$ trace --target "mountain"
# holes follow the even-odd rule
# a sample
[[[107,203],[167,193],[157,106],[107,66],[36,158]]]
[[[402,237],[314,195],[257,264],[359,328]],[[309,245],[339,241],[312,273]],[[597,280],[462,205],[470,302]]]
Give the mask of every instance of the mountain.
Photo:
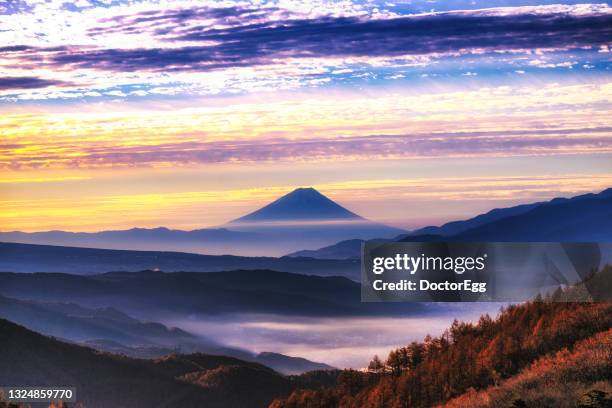
[[[76,342],[82,342],[103,339],[134,347],[166,347],[176,350],[218,352],[222,350],[221,346],[211,341],[176,328],[170,328],[158,323],[139,321],[114,308],[107,307],[95,308],[86,308],[75,303],[61,302],[39,302],[31,300],[23,300],[0,296],[0,317],[16,322],[38,332]]]
[[[215,317],[244,314],[271,314],[287,316],[335,317],[350,316],[423,316],[447,312],[449,306],[445,304],[389,303],[361,303],[360,298],[360,283],[341,277],[322,277],[263,270],[255,271],[235,271],[202,273],[184,272],[167,273],[155,271],[131,272],[117,272],[86,276],[55,273],[0,273],[0,295],[13,298],[35,300],[41,302],[73,302],[88,308],[98,308],[110,305],[141,320],[164,321],[177,319]]]
[[[412,235],[435,235],[450,236],[458,234],[466,230],[510,216],[519,215],[529,211],[534,208],[538,207],[543,202],[536,202],[538,203],[525,204],[507,208],[498,208],[491,210],[488,212],[466,220],[455,221],[449,222],[440,226],[429,226],[412,231]]]
[[[179,352],[179,350],[168,347],[150,346],[129,346],[112,340],[104,339],[96,339],[79,342],[72,342],[61,337],[53,336],[64,341],[82,345],[103,352],[115,354],[119,354],[135,358],[157,358]],[[15,323],[24,325],[24,327],[30,328],[28,325],[24,324],[17,320],[13,320]],[[48,333],[41,331],[36,331],[47,336]],[[223,355],[233,356],[231,353],[223,353]]]
[[[390,238],[405,233],[406,231],[368,220],[346,209],[312,188],[298,188],[268,205],[245,216],[228,223],[224,227],[233,231],[255,234],[266,239],[274,239],[278,242],[277,247],[282,248],[293,246],[292,250],[283,253],[293,252],[298,249],[310,248],[314,249],[348,239],[359,239]]]
[[[346,209],[323,195],[313,188],[299,188],[256,211],[229,223],[220,228],[209,228],[186,231],[164,228],[134,228],[126,230],[91,232],[48,231],[28,233],[16,231],[10,232],[0,232],[0,241],[20,243],[39,244],[105,249],[126,249],[146,251],[166,251],[189,252],[212,255],[277,256],[305,248],[316,248],[346,239],[369,239],[379,237],[393,237],[406,231],[367,220]]]
[[[256,223],[265,222],[279,222],[286,221],[290,222],[301,221],[338,221],[342,220],[355,221],[363,221],[363,218],[341,206],[325,196],[313,188],[298,188],[269,204],[251,213],[230,222],[230,224]]]
[[[558,199],[538,206],[522,214],[506,217],[465,231],[452,238],[458,240],[500,241],[504,242],[517,241],[539,242],[558,241],[566,242],[599,241],[605,242],[612,241],[612,189],[608,189],[599,194],[592,194],[571,199]]]
[[[289,257],[296,257],[320,259],[360,259],[362,246],[365,241],[361,239],[353,239],[349,240],[341,241],[338,243],[313,250],[302,250],[285,255]],[[384,240],[376,240],[380,242]]]
[[[395,239],[367,240],[380,243],[389,241],[410,242],[445,241],[549,242],[573,242],[612,241],[612,189],[608,189],[596,194],[587,194],[569,198],[556,198],[547,202],[541,202],[500,209],[496,209],[467,220],[448,223],[438,227],[428,227],[419,229]],[[361,257],[361,245],[363,240],[345,240],[314,250],[302,250],[286,255],[292,257],[306,257],[320,259],[356,259]]]
[[[292,357],[277,353],[269,352],[264,352],[257,354],[255,361],[261,364],[268,366],[281,373],[288,375],[299,375],[310,371],[331,370],[335,368],[323,363],[318,363],[299,357]]]
[[[428,235],[455,236],[472,229],[476,229],[481,226],[493,223],[501,219],[523,215],[539,207],[543,206],[548,209],[553,205],[559,204],[576,203],[583,200],[592,200],[603,199],[612,197],[612,187],[597,194],[590,193],[569,198],[556,198],[546,202],[540,202],[525,204],[507,208],[495,209],[488,212],[466,220],[450,222],[438,227],[431,226],[415,230],[410,234],[415,236]]]
[[[283,374],[300,374],[308,371],[330,369],[334,367],[301,358],[266,352],[255,354],[250,351],[224,346],[212,340],[175,328],[169,328],[162,324],[154,322],[142,322],[114,308],[107,307],[99,308],[86,308],[75,303],[57,302],[42,302],[4,297],[0,295],[0,318],[4,318],[38,332],[68,341],[89,346],[98,350],[123,354],[134,357],[147,358],[158,357],[175,353],[192,353],[196,352],[234,357],[263,364]]]
[[[338,243],[313,250],[303,250],[294,252],[286,255],[288,257],[293,257],[334,260],[340,260],[361,259],[361,255],[362,247],[366,240],[360,239],[353,239],[349,240],[341,241]],[[402,234],[397,237],[385,239],[382,238],[370,239],[366,242],[381,244],[387,242],[394,242],[406,236],[406,234]]]
[[[139,359],[99,352],[87,347],[66,343],[34,332],[6,320],[0,318],[0,360],[6,369],[0,370],[0,384],[27,384],[31,386],[68,386],[76,388],[76,400],[89,408],[110,407],[204,407],[216,408],[249,407],[258,408],[265,407],[275,398],[285,396],[294,389],[302,386],[301,377],[286,377],[263,365],[228,357],[203,354],[173,355],[153,360]],[[312,383],[312,376],[305,376],[305,383]],[[333,375],[319,377],[334,380]]]
[[[535,206],[526,212],[501,218],[475,227],[469,228],[458,234],[447,236],[432,236],[410,235],[399,241],[414,242],[432,240],[465,241],[517,242],[612,242],[612,189],[608,189],[596,194],[589,194],[568,198],[558,198]]]
[[[257,244],[263,239],[260,235],[243,231],[231,231],[226,228],[199,229],[187,231],[159,227],[157,228],[134,228],[126,230],[119,230],[92,232],[49,231],[28,233],[19,231],[7,232],[0,232],[0,240],[7,242],[64,246],[106,249],[127,249],[149,251],[175,251],[219,255],[234,253],[259,255],[265,252],[267,245]]]
[[[359,260],[328,260],[261,257],[218,256],[173,252],[116,250],[10,243],[0,243],[0,271],[25,272],[63,272],[79,274],[92,274],[113,271],[126,271],[131,272],[160,269],[170,272],[183,271],[215,272],[230,270],[251,270],[266,269],[326,276],[345,276],[355,280],[359,279],[360,265]]]

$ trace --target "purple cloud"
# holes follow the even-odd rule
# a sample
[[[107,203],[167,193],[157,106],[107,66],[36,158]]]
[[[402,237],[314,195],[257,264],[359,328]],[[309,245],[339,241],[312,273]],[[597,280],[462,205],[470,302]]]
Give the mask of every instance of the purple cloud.
[[[306,160],[318,160],[330,157],[407,157],[438,157],[470,155],[481,156],[527,154],[557,154],[561,152],[612,152],[612,143],[609,136],[612,127],[579,129],[488,132],[423,134],[419,135],[375,135],[362,137],[290,140],[283,138],[251,141],[203,142],[181,142],[150,146],[111,147],[107,146],[78,146],[67,143],[59,145],[62,155],[50,154],[32,157],[27,160],[8,163],[0,163],[0,167],[31,167],[46,166],[55,161],[61,161],[63,165],[77,167],[150,165],[163,162],[190,163],[256,162],[291,160],[297,157]],[[64,151],[77,150],[85,155],[68,159]]]
[[[0,90],[21,89],[30,89],[43,88],[51,86],[67,86],[71,84],[63,81],[55,80],[50,80],[36,77],[26,76],[21,77],[0,77]]]
[[[500,15],[489,15],[477,12],[447,13],[383,19],[367,19],[355,17],[325,17],[309,19],[261,20],[261,10],[230,8],[218,9],[202,8],[140,14],[115,18],[110,27],[100,27],[91,31],[92,36],[108,32],[146,32],[167,42],[200,42],[204,45],[130,49],[96,49],[77,47],[46,49],[44,55],[29,49],[20,50],[19,46],[0,49],[0,56],[7,53],[25,64],[49,65],[55,67],[87,68],[109,71],[206,71],[271,63],[285,58],[366,57],[394,57],[406,55],[426,55],[443,53],[462,54],[480,50],[487,52],[544,48],[567,49],[582,47],[596,47],[612,41],[612,14],[531,13]],[[227,22],[225,28],[199,22],[202,18]]]
[[[129,33],[150,31],[155,34],[162,35],[176,27],[183,27],[187,23],[201,20],[203,24],[228,26],[233,25],[242,25],[266,19],[273,14],[279,17],[290,17],[290,12],[276,7],[259,8],[233,7],[214,8],[206,7],[196,7],[187,9],[175,9],[159,11],[148,11],[130,15],[122,15],[100,20],[100,23],[111,23],[102,27],[96,27],[89,30],[89,34],[93,36],[111,33]]]

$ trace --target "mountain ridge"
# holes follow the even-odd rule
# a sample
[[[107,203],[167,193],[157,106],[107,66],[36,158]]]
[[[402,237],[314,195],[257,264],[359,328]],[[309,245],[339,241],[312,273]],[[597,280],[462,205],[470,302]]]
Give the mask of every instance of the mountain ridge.
[[[139,320],[168,320],[187,315],[196,315],[216,317],[242,313],[321,317],[424,315],[442,313],[449,309],[448,305],[435,305],[380,303],[360,303],[360,284],[347,278],[335,276],[327,277],[263,270],[236,270],[221,272],[174,272],[168,273],[159,271],[115,272],[93,275],[73,275],[62,273],[22,273],[0,272],[0,294],[7,297],[34,299],[47,302],[73,302],[88,308],[96,308],[106,306],[111,298],[115,307]]]
[[[565,197],[556,197],[549,200],[532,203],[522,204],[516,206],[501,208],[495,208],[487,212],[465,220],[452,221],[439,226],[429,226],[412,231],[411,235],[440,235],[445,236],[458,234],[470,229],[511,216],[515,216],[523,214],[543,205],[553,205],[593,198],[607,198],[612,197],[612,188],[608,188],[598,193],[587,193],[567,198]]]
[[[249,257],[230,255],[207,255],[184,252],[164,251],[145,251],[121,249],[103,249],[50,245],[28,244],[9,242],[0,242],[0,271],[25,272],[63,272],[87,275],[115,271],[134,272],[159,269],[169,272],[217,272],[240,269],[247,270],[267,269],[323,276],[345,276],[357,280],[360,264],[357,260],[329,260],[303,259],[299,260],[287,257]]]
[[[204,353],[212,355],[222,355],[265,365],[285,375],[298,374],[308,371],[334,368],[328,365],[298,357],[294,357],[268,352],[254,353],[247,350],[226,346],[211,339],[174,327],[170,327],[157,322],[138,320],[112,307],[87,308],[73,302],[43,302],[32,300],[24,300],[0,295],[0,318],[6,319],[40,333],[77,344],[89,346],[98,350],[142,358],[154,358],[175,353]]]
[[[454,239],[461,240],[480,240],[515,241],[521,240],[531,242],[544,241],[560,241],[564,242],[579,241],[606,241],[612,239],[612,188],[596,195],[577,196],[579,198],[554,200],[536,207],[522,214],[505,217],[483,225],[469,229],[455,236]]]
[[[376,239],[367,241],[381,243],[394,241],[405,242],[450,241],[524,241],[528,242],[547,241],[612,241],[612,187],[597,193],[589,193],[568,198],[558,197],[545,202],[530,203],[511,207],[494,209],[466,220],[447,223],[439,227],[425,227],[392,239]],[[308,257],[318,259],[337,260],[358,259],[361,255],[361,246],[364,240],[351,239],[342,241],[313,250],[301,250],[287,254],[288,257]]]

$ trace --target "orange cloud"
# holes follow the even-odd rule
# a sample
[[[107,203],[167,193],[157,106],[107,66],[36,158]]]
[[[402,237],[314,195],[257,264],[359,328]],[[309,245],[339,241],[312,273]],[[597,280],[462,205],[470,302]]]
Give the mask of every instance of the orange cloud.
[[[44,168],[164,167],[206,163],[240,162],[365,160],[371,158],[460,157],[530,155],[605,152],[612,151],[612,125],[607,107],[612,89],[612,83],[594,84],[482,88],[475,90],[414,94],[408,92],[361,96],[346,94],[317,98],[310,97],[252,102],[238,98],[220,106],[166,110],[139,110],[120,113],[81,112],[77,115],[73,113],[5,114],[0,119],[3,138],[0,148],[0,168],[13,169]]]

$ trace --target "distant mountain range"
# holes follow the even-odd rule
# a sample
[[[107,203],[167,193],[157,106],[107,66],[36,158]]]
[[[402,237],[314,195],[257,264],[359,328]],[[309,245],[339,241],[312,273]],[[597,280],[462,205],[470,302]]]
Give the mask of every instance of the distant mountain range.
[[[302,376],[286,377],[263,365],[230,357],[202,354],[172,355],[157,359],[136,359],[118,355],[97,352],[90,348],[63,342],[34,332],[0,318],[0,360],[7,369],[0,370],[0,384],[27,384],[31,386],[55,386],[59,384],[76,388],[76,400],[88,407],[125,407],[138,408],[161,407],[202,407],[219,408],[234,407],[257,408],[266,406],[275,398],[284,396],[296,388],[330,385],[334,382],[337,372],[310,373]]]
[[[309,371],[327,369],[333,369],[329,365],[313,362],[306,359],[268,352],[254,354],[249,351],[225,346],[214,341],[176,328],[169,328],[162,324],[153,322],[142,322],[114,308],[109,307],[87,308],[73,302],[44,302],[11,298],[0,295],[0,318],[4,318],[38,332],[71,342],[86,345],[99,350],[143,358],[152,358],[177,353],[188,353],[203,352],[209,354],[229,356],[263,364],[283,374],[299,374]]]
[[[327,259],[360,259],[362,247],[365,241],[361,239],[350,239],[328,246],[314,250],[303,250],[294,252],[287,255],[287,257],[302,258]],[[376,242],[381,242],[392,241],[391,239],[387,240],[379,240],[374,241]]]
[[[177,252],[117,250],[9,243],[0,243],[0,271],[25,272],[61,272],[77,274],[93,274],[114,271],[124,271],[133,272],[145,270],[163,270],[167,272],[189,271],[198,272],[215,272],[231,270],[252,270],[265,269],[323,276],[345,276],[356,280],[359,276],[360,264],[358,260],[330,260],[260,257],[246,257],[223,255],[205,255]]]
[[[340,275],[359,280],[361,248],[364,238],[353,238],[314,250],[299,250],[280,258],[199,255],[179,252],[109,250],[6,243],[0,243],[0,270],[20,272],[64,272],[82,274],[115,271],[137,271],[149,269],[158,269],[170,272],[177,271],[198,271],[202,272],[244,269],[266,269],[324,276]],[[374,242],[399,241],[465,240],[470,241],[524,241],[528,242],[547,241],[612,241],[612,188],[597,194],[587,194],[569,198],[558,198],[550,201],[494,210],[467,220],[453,222],[437,227],[429,227],[387,238],[378,235]],[[312,233],[316,235],[316,227],[308,226],[259,226],[263,230],[270,228],[264,235],[290,241],[289,234],[301,234],[301,238],[291,243],[303,242],[303,237]],[[319,197],[318,193],[304,188],[294,195],[289,194],[291,202],[302,196]],[[146,238],[154,230],[130,230],[143,237],[142,242],[152,242]],[[53,233],[28,234],[29,238],[46,236],[53,242]],[[169,242],[174,240],[175,232],[165,229]],[[257,236],[261,233],[243,231],[231,233]],[[340,224],[333,227],[327,225],[325,229],[344,228]],[[339,211],[334,205],[329,205],[334,214]],[[176,236],[193,232],[176,232]],[[179,239],[174,243],[178,246],[183,241]],[[0,233],[0,237],[6,237],[8,233]]]
[[[0,241],[22,243],[95,248],[168,251],[176,251],[215,255],[230,254],[248,256],[279,256],[286,253],[307,248],[316,248],[350,238],[367,239],[382,237],[394,237],[406,231],[367,220],[348,210],[326,197],[313,188],[299,188],[256,211],[218,228],[199,229],[190,231],[175,230],[162,227],[149,229],[145,228],[136,228],[115,231],[83,232],[50,231],[28,233],[16,231],[12,232],[0,232]]]
[[[65,302],[75,303],[87,308],[103,308],[110,306],[141,320],[163,321],[186,317],[216,317],[239,313],[316,317],[384,316],[419,316],[440,314],[450,310],[447,304],[428,305],[415,303],[361,303],[360,298],[360,283],[341,277],[322,277],[261,270],[257,271],[237,271],[198,273],[179,272],[169,273],[152,271],[134,272],[116,272],[86,276],[52,273],[0,273],[0,296],[21,299],[34,299],[39,302]]]
[[[538,242],[555,241],[567,242],[612,241],[612,189],[608,189],[598,194],[590,194],[579,196],[569,199],[555,199],[549,202],[541,204],[521,214],[502,217],[490,222],[473,227],[453,236],[454,240],[471,240],[507,242],[516,241]]]
[[[556,198],[550,201],[526,204],[508,208],[496,209],[466,220],[451,222],[438,227],[426,227],[412,232],[396,239],[379,239],[375,242],[396,241],[417,242],[442,240],[451,241],[516,242],[612,242],[612,187],[597,194],[585,194],[570,198]],[[359,259],[361,255],[361,246],[364,240],[350,239],[315,250],[305,250],[289,253],[289,257],[307,257],[321,259]]]
[[[280,258],[201,255],[178,252],[114,250],[0,242],[0,272],[0,297],[0,361],[15,369],[0,371],[0,384],[23,383],[38,385],[72,384],[78,387],[79,400],[90,406],[208,406],[265,406],[275,398],[281,398],[298,388],[315,388],[331,384],[337,375],[335,370],[293,377],[281,375],[330,368],[325,364],[271,352],[256,353],[227,346],[209,338],[169,326],[180,325],[167,322],[217,320],[229,326],[243,316],[280,315],[287,318],[438,317],[456,313],[468,304],[424,303],[361,303],[359,277],[362,236],[347,235],[352,238],[318,250],[302,250]],[[110,242],[123,243],[129,234],[135,242],[155,242],[152,237],[159,237],[159,245],[176,240],[175,245],[190,245],[191,239],[244,239],[239,246],[263,239],[265,245],[294,237],[302,245],[319,227],[329,231],[340,229],[343,235],[367,226],[377,242],[450,240],[475,241],[612,241],[612,188],[600,193],[500,209],[466,220],[418,230],[410,235],[364,220],[311,189],[299,189],[274,203],[227,225],[225,229],[184,232],[160,228],[74,235],[81,243],[106,237]],[[71,233],[51,232],[22,235],[55,241]],[[7,318],[30,328],[66,341],[41,336],[1,318]],[[143,358],[167,357],[147,360],[109,354],[105,351]],[[376,228],[384,228],[390,235],[375,235]],[[606,291],[604,283],[588,283]]]
[[[101,345],[114,343],[114,347],[121,348],[131,354],[146,357],[168,354],[179,351],[186,352],[204,351],[216,354],[229,354],[222,346],[212,341],[176,328],[170,328],[158,323],[140,321],[114,308],[109,307],[91,308],[84,307],[72,302],[45,302],[0,296],[0,318],[8,319],[38,332],[73,342],[94,344],[98,341]]]
[[[184,330],[171,328],[157,322],[169,322],[173,325],[201,324],[207,335],[223,341],[223,333],[210,333],[207,324],[211,322],[222,322],[229,327],[253,320],[257,322],[257,316],[282,316],[308,319],[313,318],[402,317],[441,317],[460,309],[448,304],[406,304],[388,303],[366,304],[360,302],[360,284],[342,277],[321,277],[261,270],[200,273],[144,271],[140,272],[117,272],[86,276],[57,273],[0,273],[0,318],[6,318],[36,331],[100,350],[143,358],[151,358],[178,352],[185,353],[202,352],[236,357],[246,361],[261,363],[283,374],[298,374],[312,370],[331,369],[329,365],[275,352],[254,352],[227,346],[211,339]]]

